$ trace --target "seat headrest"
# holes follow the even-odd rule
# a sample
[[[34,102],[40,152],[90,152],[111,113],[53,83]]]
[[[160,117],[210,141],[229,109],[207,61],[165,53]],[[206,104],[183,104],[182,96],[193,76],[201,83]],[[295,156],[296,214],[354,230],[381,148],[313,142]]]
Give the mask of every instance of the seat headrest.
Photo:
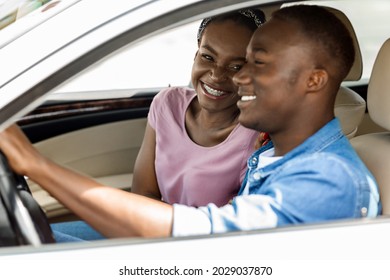
[[[352,37],[355,49],[355,59],[349,73],[344,80],[345,81],[359,81],[362,75],[363,69],[362,57],[359,45],[355,31],[350,21],[346,15],[342,12],[341,11],[334,8],[329,7],[325,7],[333,13],[342,21],[349,31],[351,36]]]
[[[385,129],[390,130],[390,116],[389,112],[390,108],[390,39],[387,39],[382,46],[378,53],[376,58],[368,85],[367,100],[368,111],[371,118],[374,122]]]
[[[352,138],[356,134],[358,127],[362,121],[365,113],[366,107],[366,103],[364,99],[360,95],[354,91],[348,88],[341,86],[337,94],[334,108],[335,116],[339,118],[343,132],[348,138]]]

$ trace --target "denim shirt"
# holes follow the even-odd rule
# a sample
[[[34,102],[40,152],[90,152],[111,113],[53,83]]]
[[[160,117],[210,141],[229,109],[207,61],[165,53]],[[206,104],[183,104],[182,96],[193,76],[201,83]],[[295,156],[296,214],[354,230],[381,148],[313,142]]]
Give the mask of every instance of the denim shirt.
[[[197,208],[174,204],[174,217],[172,234],[176,236],[217,233],[236,230],[247,230],[276,227],[292,224],[309,223],[346,218],[375,217],[381,213],[381,206],[378,187],[373,176],[364,165],[342,132],[339,121],[335,118],[298,146],[286,154],[280,159],[264,167],[259,167],[259,154],[273,147],[272,142],[254,152],[247,162],[248,168],[245,180],[238,195],[229,204],[219,208],[212,204]]]

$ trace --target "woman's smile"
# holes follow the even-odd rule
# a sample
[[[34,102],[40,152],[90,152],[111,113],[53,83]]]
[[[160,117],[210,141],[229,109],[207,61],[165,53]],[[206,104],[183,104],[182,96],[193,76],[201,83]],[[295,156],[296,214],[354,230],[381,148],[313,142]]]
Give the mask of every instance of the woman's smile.
[[[202,89],[203,89],[203,93],[208,97],[214,99],[219,99],[224,98],[232,93],[231,91],[226,91],[212,87],[211,86],[204,83],[201,83]]]

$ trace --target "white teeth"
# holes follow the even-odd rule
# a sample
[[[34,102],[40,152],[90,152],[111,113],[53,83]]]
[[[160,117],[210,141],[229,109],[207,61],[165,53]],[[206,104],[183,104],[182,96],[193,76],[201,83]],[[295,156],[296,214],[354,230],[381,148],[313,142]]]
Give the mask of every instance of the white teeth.
[[[250,101],[256,99],[256,96],[252,95],[248,96],[250,95],[245,95],[241,97],[241,101]]]
[[[221,96],[227,92],[216,90],[210,87],[205,84],[204,83],[204,87],[208,93],[214,96]]]

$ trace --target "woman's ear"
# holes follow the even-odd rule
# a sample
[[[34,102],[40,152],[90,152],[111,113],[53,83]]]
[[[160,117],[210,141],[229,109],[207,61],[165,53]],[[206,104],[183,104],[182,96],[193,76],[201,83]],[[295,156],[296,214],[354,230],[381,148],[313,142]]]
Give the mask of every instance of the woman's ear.
[[[307,83],[308,91],[309,91],[313,92],[318,91],[324,88],[328,82],[329,76],[326,70],[322,69],[316,69],[314,70],[313,70],[309,78]]]
[[[194,57],[194,62],[198,54],[198,52],[197,50]]]

